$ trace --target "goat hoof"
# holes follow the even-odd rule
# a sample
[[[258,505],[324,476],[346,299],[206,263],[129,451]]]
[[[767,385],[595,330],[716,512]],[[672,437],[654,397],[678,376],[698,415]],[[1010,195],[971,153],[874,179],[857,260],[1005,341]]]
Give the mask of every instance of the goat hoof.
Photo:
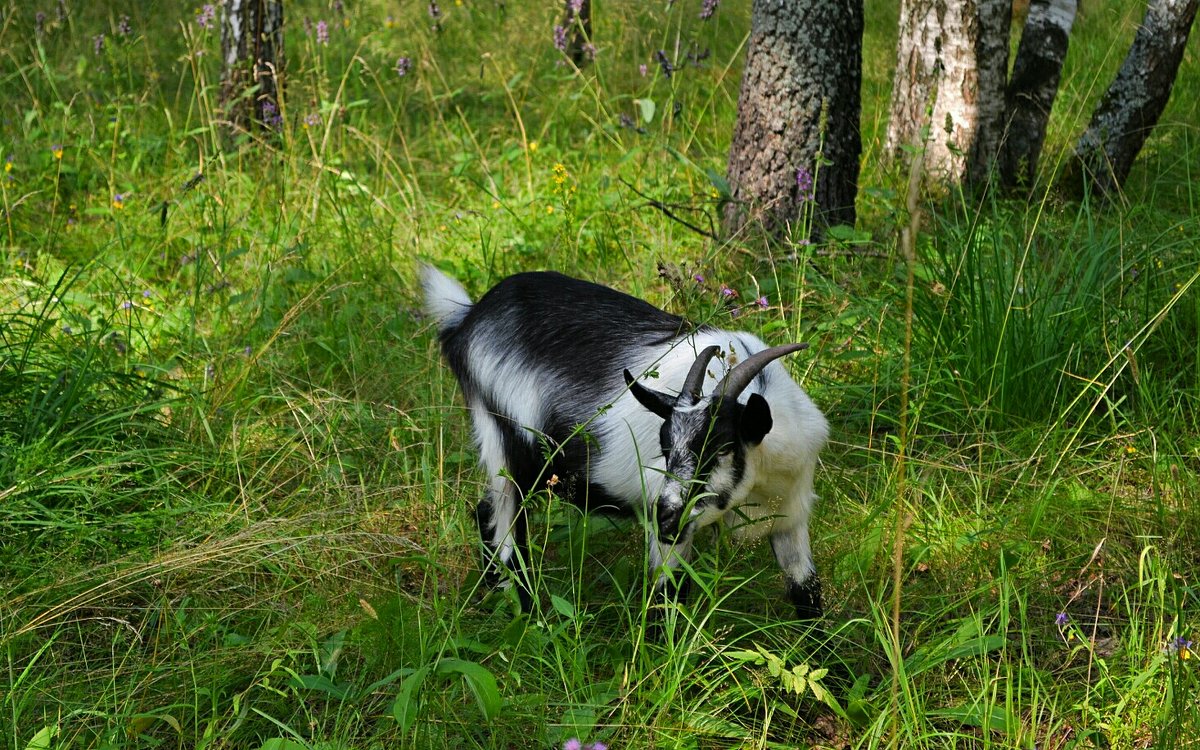
[[[821,581],[814,575],[799,583],[790,580],[788,584],[788,597],[795,608],[797,619],[802,620],[816,620],[821,618],[823,614]]]

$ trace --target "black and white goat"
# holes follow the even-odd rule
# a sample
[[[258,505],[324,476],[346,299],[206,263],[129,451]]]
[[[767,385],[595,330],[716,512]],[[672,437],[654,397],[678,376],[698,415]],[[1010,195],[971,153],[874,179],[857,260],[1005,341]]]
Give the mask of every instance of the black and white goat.
[[[556,475],[563,481],[556,489],[575,502],[591,509],[610,507],[635,511],[649,520],[650,562],[660,588],[671,578],[661,566],[674,569],[688,556],[695,530],[723,519],[739,538],[769,537],[799,617],[813,618],[821,615],[820,585],[813,565],[808,526],[814,500],[814,470],[829,429],[821,412],[775,360],[805,347],[795,344],[769,348],[754,335],[695,325],[622,292],[555,273],[522,273],[503,279],[474,304],[459,283],[428,265],[422,271],[427,313],[437,324],[443,352],[463,391],[489,488],[476,513],[485,548],[485,572],[494,583],[500,564],[520,572],[526,535],[522,499]],[[530,591],[518,583],[523,606],[530,606]]]

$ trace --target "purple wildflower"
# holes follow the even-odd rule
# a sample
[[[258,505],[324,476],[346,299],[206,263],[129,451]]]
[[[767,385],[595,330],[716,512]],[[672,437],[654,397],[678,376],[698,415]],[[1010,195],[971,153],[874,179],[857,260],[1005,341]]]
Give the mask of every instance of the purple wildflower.
[[[722,284],[720,288],[719,292],[722,297],[726,299],[731,299],[737,295],[737,292],[726,285]]]
[[[319,114],[315,113],[311,113],[304,118],[304,123],[305,127],[314,127],[321,124],[321,118]]]
[[[607,745],[601,742],[596,742],[589,745],[589,750],[608,750]]]
[[[196,19],[197,25],[204,29],[209,29],[212,25],[216,17],[216,13],[214,4],[205,4],[198,13]]]
[[[126,300],[121,303],[120,308],[122,310],[130,310],[133,306],[133,302],[130,300]]]
[[[43,35],[45,28],[46,14],[40,11],[35,14],[35,32],[38,37]]]
[[[328,26],[325,20],[319,20],[316,25],[316,43],[322,45],[327,45],[329,40]]]
[[[97,34],[93,39],[94,55],[100,55],[103,53],[105,46],[105,34]]]
[[[411,58],[403,56],[396,61],[395,69],[398,76],[403,77],[407,75],[411,67]]]
[[[1069,622],[1069,618],[1067,614],[1061,612],[1056,615],[1055,620],[1055,624],[1059,627],[1063,627]]]
[[[570,12],[573,17],[578,17],[582,11],[583,4],[584,0],[569,0],[568,5]]]
[[[658,50],[655,54],[655,59],[659,64],[664,75],[669,78],[673,74],[674,68],[663,50]]]
[[[132,34],[132,29],[129,16],[127,15],[122,15],[118,22],[117,31],[120,36],[124,37]]]
[[[802,203],[811,201],[814,197],[813,175],[810,170],[803,166],[798,169],[796,174],[797,190],[797,200]]]
[[[152,291],[148,289],[147,289],[142,292],[142,294],[143,298],[148,299],[152,296]]]
[[[274,128],[280,126],[283,122],[282,117],[276,105],[271,100],[267,99],[262,102],[261,107],[261,117],[262,121],[266,126]]]
[[[701,274],[698,273],[693,276],[694,281],[699,284],[705,284],[705,277]]]
[[[762,309],[767,309],[769,306],[769,302],[766,296],[762,296],[756,300],[756,304]]]
[[[553,31],[553,43],[556,49],[565,53],[567,48],[567,30],[564,26],[556,25]]]
[[[638,65],[638,69],[640,76],[644,77],[648,75],[648,67],[645,63]]]
[[[582,742],[577,738],[574,737],[567,740],[563,743],[562,750],[582,750]]]
[[[700,19],[707,21],[713,16],[719,4],[719,0],[704,0],[699,16]]]
[[[590,41],[583,44],[583,51],[586,56],[589,60],[594,60],[597,52],[597,48]]]

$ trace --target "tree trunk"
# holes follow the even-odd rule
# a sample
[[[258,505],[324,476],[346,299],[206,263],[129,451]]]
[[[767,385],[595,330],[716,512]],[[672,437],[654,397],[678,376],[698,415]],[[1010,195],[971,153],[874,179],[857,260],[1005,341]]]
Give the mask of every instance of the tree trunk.
[[[1004,97],[1012,0],[962,0],[953,3],[936,0],[905,0],[901,10],[897,60],[885,148],[896,158],[902,158],[904,147],[925,144],[924,167],[927,179],[938,184],[953,184],[985,178],[997,153],[1003,126]],[[927,141],[922,131],[928,125]]]
[[[1200,0],[1150,0],[1142,25],[1138,29],[1129,53],[1093,115],[1089,125],[1077,143],[1072,161],[1064,176],[1064,187],[1081,197],[1087,184],[1100,196],[1108,196],[1122,187],[1135,159],[1165,108],[1168,101]]]
[[[284,59],[283,32],[283,0],[228,0],[222,4],[221,35],[223,63],[221,101],[228,121],[234,130],[250,131],[256,125],[272,128],[280,123],[279,89]]]
[[[565,52],[572,60],[576,67],[581,67],[592,58],[594,51],[591,41],[592,37],[591,0],[566,0],[562,26],[570,35]]]
[[[1007,91],[1008,125],[1000,159],[1000,180],[1006,190],[1027,190],[1033,185],[1053,103],[1057,95],[1062,67],[1068,50],[1069,36],[1077,10],[1077,0],[1031,0],[1028,13]]]
[[[966,181],[969,185],[983,185],[990,177],[997,167],[1005,125],[1006,106],[1004,95],[1008,79],[1009,50],[1012,24],[1013,0],[979,0],[977,6],[978,34],[975,41],[977,88],[975,133],[970,151],[967,156]]]
[[[773,234],[781,234],[800,217],[805,203],[815,201],[814,230],[837,224],[853,225],[861,149],[860,104],[863,13],[862,0],[753,0],[751,30],[727,172],[733,199],[725,208],[724,230],[731,235],[753,221]]]

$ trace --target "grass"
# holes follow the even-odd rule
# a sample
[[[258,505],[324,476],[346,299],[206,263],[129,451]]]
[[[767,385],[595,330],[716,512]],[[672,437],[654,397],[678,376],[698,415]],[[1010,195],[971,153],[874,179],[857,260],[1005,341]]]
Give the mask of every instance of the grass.
[[[696,4],[596,6],[597,60],[581,72],[558,64],[550,39],[559,8],[444,3],[436,32],[425,9],[362,1],[340,13],[322,2],[291,3],[284,126],[224,148],[217,104],[217,35],[168,2],[120,9],[71,2],[63,20],[49,4],[40,35],[32,8],[7,7],[0,18],[0,159],[11,164],[0,183],[0,747],[559,747],[572,736],[613,747],[1185,747],[1199,727],[1197,660],[1182,649],[1200,622],[1197,399],[1200,392],[1196,122],[1200,69],[1186,57],[1171,103],[1116,206],[1065,203],[1045,188],[1028,204],[973,197],[930,203],[918,248],[908,429],[900,433],[905,288],[895,229],[902,220],[900,181],[880,159],[894,43],[894,9],[868,7],[860,230],[812,248],[714,243],[655,212],[628,184],[709,226],[735,111],[749,4],[727,3],[705,24]],[[414,269],[419,257],[453,271],[476,295],[510,271],[549,267],[611,284],[682,314],[813,346],[791,365],[835,427],[820,473],[814,544],[830,611],[817,629],[789,621],[769,549],[739,547],[720,534],[699,541],[693,598],[647,635],[641,533],[631,524],[581,516],[546,493],[531,500],[538,609],[514,618],[512,599],[479,586],[471,508],[482,488],[461,400],[418,308]],[[1139,11],[1112,2],[1084,8],[1076,29],[1043,165],[1046,186],[1122,57]],[[891,635],[893,529],[904,518],[899,651]],[[304,33],[303,18],[329,22],[328,45]],[[653,57],[661,48],[678,70],[667,78]],[[392,69],[400,55],[414,62],[403,78]],[[718,290],[736,289],[737,317]]]

